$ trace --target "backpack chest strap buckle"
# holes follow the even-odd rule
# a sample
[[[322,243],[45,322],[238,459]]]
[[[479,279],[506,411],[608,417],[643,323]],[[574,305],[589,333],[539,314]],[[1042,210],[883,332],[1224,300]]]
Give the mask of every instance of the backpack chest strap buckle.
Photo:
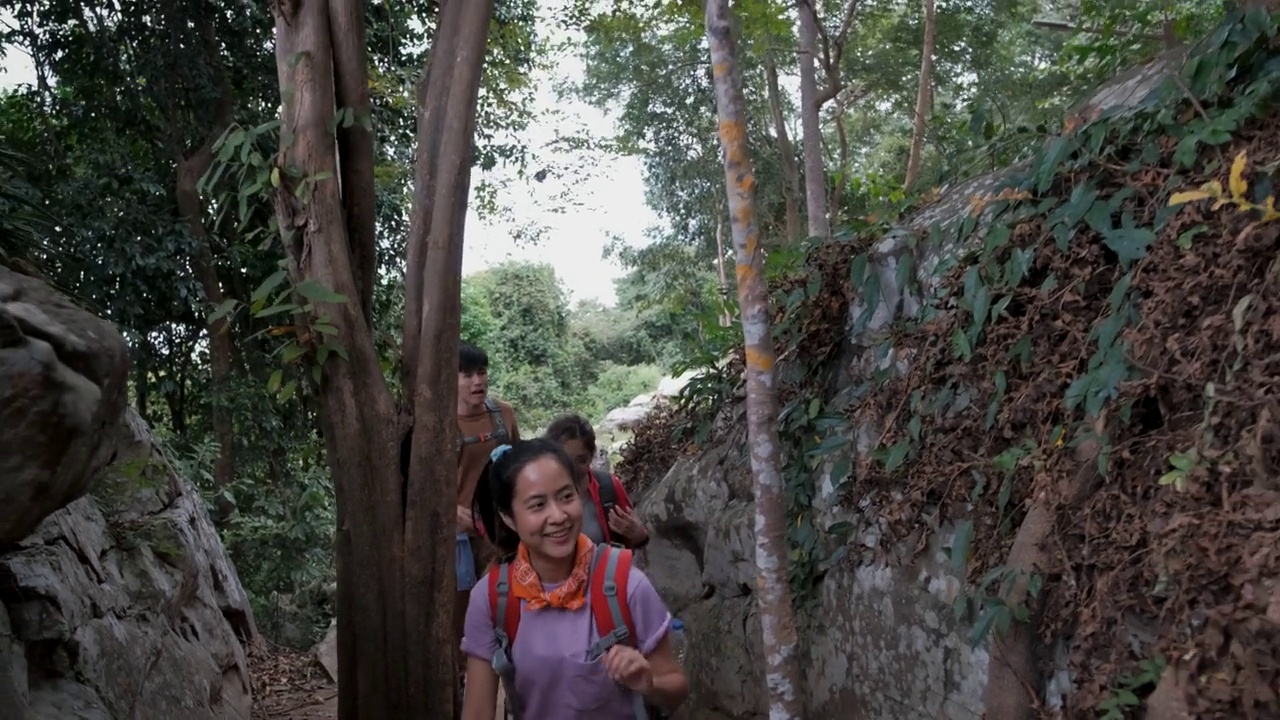
[[[626,642],[630,636],[628,629],[624,626],[619,626],[612,631],[595,642],[589,649],[587,655],[587,661],[593,662],[598,660],[614,646]]]

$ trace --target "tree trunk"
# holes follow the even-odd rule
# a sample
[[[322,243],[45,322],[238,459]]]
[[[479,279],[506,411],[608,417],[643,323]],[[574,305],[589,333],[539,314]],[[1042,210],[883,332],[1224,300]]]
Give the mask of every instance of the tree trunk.
[[[203,219],[204,207],[198,189],[198,181],[208,171],[213,159],[211,139],[190,156],[177,158],[176,202],[180,216],[187,222],[189,230],[196,242],[192,266],[207,301],[212,308],[224,302],[223,290],[216,269],[208,235]],[[231,390],[233,351],[229,325],[225,316],[208,325],[212,386],[210,392],[211,422],[219,450],[214,466],[213,479],[216,489],[227,488],[235,478],[235,437],[233,420],[227,395]],[[235,508],[224,495],[219,494],[214,502],[221,523],[229,519]]]
[[[766,55],[764,61],[768,98],[776,135],[780,164],[784,179],[783,192],[785,206],[786,226],[788,242],[795,243],[801,239],[800,219],[798,206],[801,193],[800,187],[799,170],[796,163],[795,150],[787,129],[782,104],[776,64],[771,56]]]
[[[936,31],[936,17],[934,0],[923,0],[924,12],[924,35],[917,101],[915,108],[914,127],[904,185],[909,191],[915,183],[919,174],[924,136],[931,105],[932,69]]]
[[[413,428],[405,499],[405,555],[410,558],[432,557],[432,562],[413,562],[405,568],[405,608],[409,635],[441,651],[437,653],[410,653],[402,658],[412,677],[436,679],[411,685],[414,707],[422,710],[415,718],[456,718],[454,704],[457,672],[453,612],[456,589],[453,548],[457,479],[456,466],[439,459],[453,456],[458,428],[456,417],[460,300],[464,230],[470,184],[478,96],[494,0],[449,0],[442,5],[427,72],[417,87],[418,116],[415,188],[408,244],[404,338],[405,395],[412,400]]]
[[[718,211],[716,229],[717,257],[717,267],[722,305],[724,309],[720,317],[720,327],[729,327],[732,323],[732,316],[729,307],[729,292],[725,267],[725,249],[723,236],[724,222],[723,217]]]
[[[339,715],[340,719],[452,717],[455,674],[452,607],[455,592],[452,527],[456,472],[452,464],[433,461],[452,454],[457,430],[454,418],[462,245],[479,85],[493,0],[449,0],[442,5],[425,78],[418,87],[418,146],[413,213],[408,248],[403,376],[406,399],[399,412],[382,377],[368,319],[374,236],[365,209],[372,208],[371,133],[352,131],[336,139],[329,123],[337,107],[352,107],[356,128],[368,107],[363,43],[351,34],[364,26],[362,0],[300,0],[276,5],[277,63],[284,104],[280,166],[300,168],[301,179],[288,178],[276,197],[276,211],[296,280],[309,279],[354,300],[315,308],[336,326],[347,358],[332,357],[324,366],[320,388],[323,430],[337,496]],[[400,467],[400,443],[410,422],[414,430],[407,473]],[[294,183],[305,183],[311,191],[296,195]],[[341,180],[316,178],[339,170]]]
[[[352,267],[356,282],[361,291],[359,301],[367,323],[372,323],[372,305],[376,265],[375,192],[363,190],[374,186],[374,156],[370,97],[368,87],[368,66],[363,4],[351,2],[331,2],[329,9],[334,58],[335,98],[337,109],[346,115],[337,127],[338,167]]]
[[[394,720],[432,716],[430,708],[411,706],[409,688],[450,680],[411,675],[404,660],[418,654],[446,651],[408,634],[404,616],[402,476],[399,465],[397,411],[385,383],[363,307],[357,299],[339,303],[315,303],[314,315],[324,315],[336,328],[347,358],[333,356],[324,364],[319,390],[323,408],[321,423],[338,505],[336,545],[339,682],[339,717],[345,720],[376,717]],[[282,143],[278,163],[282,185],[275,197],[276,212],[295,282],[311,279],[351,300],[365,297],[352,257],[368,255],[364,248],[352,248],[351,241],[368,242],[373,238],[348,235],[343,193],[374,193],[372,185],[338,184],[335,134],[330,124],[335,112],[335,70],[329,11],[363,26],[363,3],[357,0],[299,0],[274,5],[277,44],[276,53],[282,98]],[[367,68],[352,66],[350,56],[343,56],[345,80],[365,84]],[[414,557],[414,563],[436,564],[438,553]],[[293,178],[283,168],[297,168],[302,176]]]
[[[780,469],[778,426],[778,402],[775,389],[775,357],[753,191],[755,180],[746,142],[746,116],[728,0],[706,0],[706,24],[719,118],[719,134],[724,153],[726,182],[736,260],[737,289],[745,341],[747,408],[747,420],[756,514],[755,560],[758,572],[756,594],[761,621],[770,712],[772,720],[788,720],[801,717],[803,710],[797,631],[789,584],[785,496]]]
[[[801,100],[802,141],[804,161],[807,219],[809,237],[830,238],[820,118],[820,102],[817,85],[815,63],[817,52],[817,18],[810,0],[802,0],[798,3],[800,52],[799,57]]]

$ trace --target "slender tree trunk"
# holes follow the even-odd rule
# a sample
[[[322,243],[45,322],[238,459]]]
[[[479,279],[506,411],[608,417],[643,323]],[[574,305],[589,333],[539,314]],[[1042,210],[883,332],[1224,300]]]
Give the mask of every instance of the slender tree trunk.
[[[765,55],[764,64],[767,86],[768,99],[774,126],[784,183],[783,190],[787,236],[788,241],[794,243],[801,239],[800,217],[798,205],[801,194],[799,172],[796,161],[795,150],[787,129],[780,91],[776,64],[771,56]]]
[[[414,684],[414,706],[430,712],[415,717],[449,718],[461,711],[454,707],[457,674],[455,624],[454,523],[457,488],[456,466],[439,459],[452,456],[458,429],[456,417],[460,298],[464,233],[473,152],[478,96],[494,0],[449,0],[442,5],[427,72],[418,86],[418,143],[408,252],[404,338],[405,395],[412,398],[413,428],[406,493],[405,550],[407,557],[436,556],[431,563],[412,563],[405,568],[405,604],[410,637],[427,640],[439,653],[411,653],[403,658],[412,676],[437,678],[436,682]]]
[[[800,51],[799,56],[801,103],[802,140],[805,174],[806,206],[809,237],[830,238],[830,225],[828,216],[825,173],[820,122],[820,100],[817,85],[815,63],[818,44],[817,17],[810,0],[798,1]]]
[[[208,235],[204,222],[204,206],[198,191],[198,181],[209,169],[213,159],[211,139],[189,157],[178,156],[176,198],[179,213],[186,222],[195,241],[195,252],[192,258],[193,269],[207,301],[213,307],[220,305],[225,298],[215,265]],[[211,421],[219,450],[214,466],[213,478],[216,488],[225,488],[233,482],[235,473],[235,436],[233,419],[227,396],[231,390],[233,350],[229,324],[223,316],[208,326],[212,383],[210,395]],[[225,496],[219,495],[215,503],[220,523],[228,520],[235,509]]]
[[[748,433],[756,512],[755,558],[758,571],[756,593],[761,620],[771,720],[790,720],[803,716],[797,630],[789,585],[785,497],[780,468],[778,428],[778,403],[775,387],[775,358],[753,191],[755,180],[746,142],[746,116],[728,0],[707,0],[705,14],[719,118],[719,134],[725,158],[725,174],[736,259],[737,289],[745,341]]]
[[[931,107],[932,71],[936,31],[935,0],[923,0],[924,14],[924,35],[922,49],[922,57],[917,100],[915,108],[914,127],[904,185],[908,190],[915,184],[920,171],[923,142]]]
[[[732,323],[732,316],[729,307],[729,292],[725,264],[725,250],[723,234],[724,226],[724,217],[717,212],[716,238],[717,250],[717,267],[721,299],[724,309],[720,318],[720,326],[729,327]]]

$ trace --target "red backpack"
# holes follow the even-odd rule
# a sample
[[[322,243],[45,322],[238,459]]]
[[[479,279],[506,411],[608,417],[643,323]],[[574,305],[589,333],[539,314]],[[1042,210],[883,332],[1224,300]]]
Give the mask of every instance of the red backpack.
[[[597,660],[616,644],[622,643],[638,647],[636,631],[627,600],[627,589],[632,561],[632,551],[617,545],[598,544],[591,562],[587,598],[599,639],[588,649],[588,661]],[[488,574],[488,600],[498,646],[492,661],[493,667],[505,684],[508,699],[515,707],[514,717],[521,718],[524,707],[515,692],[515,671],[511,651],[518,632],[522,608],[519,599],[510,597],[509,562],[493,567]],[[635,694],[636,720],[643,720],[647,717],[642,696]]]

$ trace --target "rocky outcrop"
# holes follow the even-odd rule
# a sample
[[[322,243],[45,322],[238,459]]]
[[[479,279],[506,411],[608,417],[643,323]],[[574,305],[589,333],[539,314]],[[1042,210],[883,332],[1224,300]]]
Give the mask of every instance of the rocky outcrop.
[[[90,493],[51,515],[13,550],[0,556],[0,691],[0,717],[36,720],[88,720],[124,718],[249,720],[252,691],[244,647],[255,634],[250,604],[199,495],[177,474],[161,453],[144,423],[131,411],[116,446],[116,462],[97,475]]]
[[[947,557],[954,530],[944,517],[920,517],[917,534],[899,547],[881,547],[880,509],[865,501],[853,508],[837,502],[828,464],[815,471],[817,527],[826,530],[840,524],[850,531],[846,559],[827,569],[814,610],[800,620],[809,718],[900,720],[924,718],[975,719],[983,717],[989,658],[986,646],[971,647],[966,636],[974,618],[957,615],[952,606],[963,586]],[[767,714],[760,631],[755,605],[754,508],[740,407],[725,407],[716,425],[735,429],[695,457],[681,460],[638,502],[638,510],[652,533],[647,573],[686,625],[689,638],[686,666],[691,683],[690,717],[764,718]],[[957,252],[949,241],[914,244],[913,239],[933,225],[953,226],[969,216],[972,197],[997,192],[1010,171],[1002,171],[948,188],[940,199],[887,234],[874,250],[868,272],[879,277],[880,298],[861,335],[851,332],[837,389],[825,404],[841,408],[853,402],[862,378],[904,360],[894,349],[877,354],[886,328],[900,316],[914,313],[926,295],[937,292],[940,260]],[[1081,115],[1136,107],[1155,89],[1179,54],[1174,53],[1115,79],[1080,107]],[[865,457],[879,435],[875,427],[854,427],[850,438],[857,454]],[[1070,681],[1059,673],[1050,679],[1045,694],[1051,706],[1060,700]],[[899,259],[913,252],[913,282],[903,283]],[[849,308],[848,322],[851,329],[867,307],[859,302]]]
[[[126,406],[127,346],[112,325],[79,308],[43,283],[0,267],[0,429],[0,508],[0,548],[27,536],[44,518],[83,494],[97,471],[109,462],[112,450],[112,435]]]
[[[117,330],[67,301],[41,282],[0,269],[0,467],[0,687],[0,718],[7,720],[248,720],[252,708],[245,642],[256,636],[250,604],[199,495],[169,464],[143,421],[125,406],[126,348]]]
[[[694,369],[677,376],[663,378],[653,392],[639,395],[634,398],[625,406],[613,409],[606,414],[597,427],[597,431],[610,433],[633,428],[652,414],[654,410],[671,398],[678,396],[685,387],[697,376],[699,371]]]

